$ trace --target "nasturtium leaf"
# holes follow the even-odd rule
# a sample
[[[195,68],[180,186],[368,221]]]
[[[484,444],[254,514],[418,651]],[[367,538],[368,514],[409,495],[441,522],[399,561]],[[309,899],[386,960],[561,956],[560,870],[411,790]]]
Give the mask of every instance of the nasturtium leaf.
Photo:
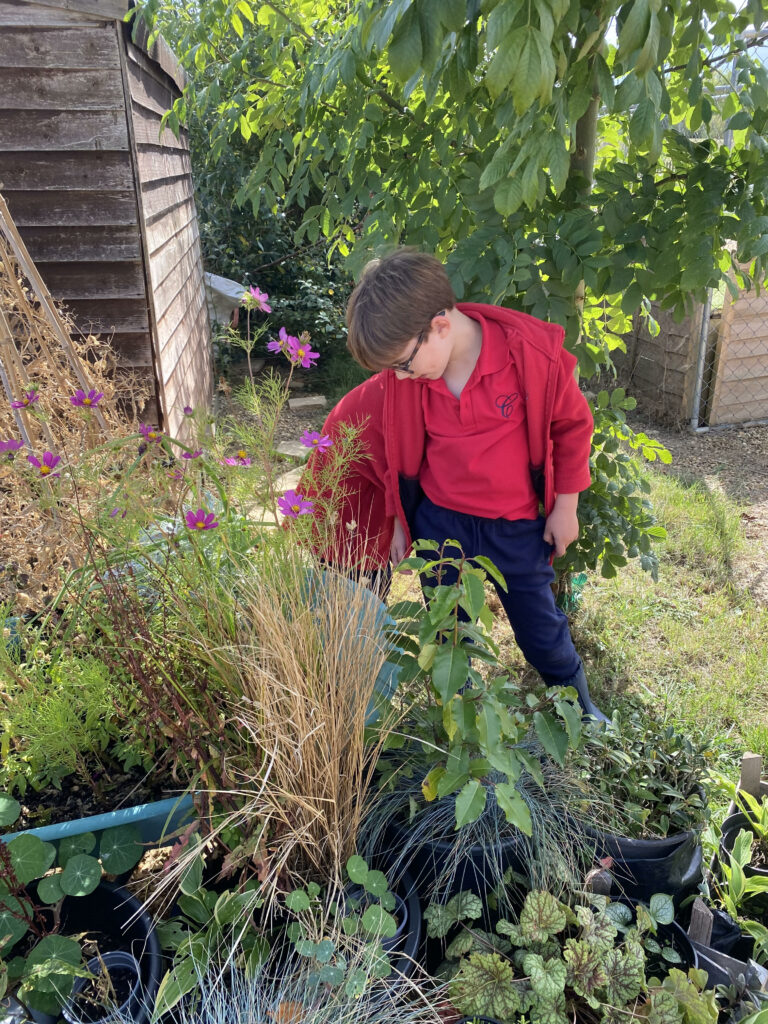
[[[0,793],[0,827],[4,827],[12,825],[20,816],[21,806],[19,802],[5,793]]]
[[[569,745],[568,734],[551,713],[547,712],[535,712],[533,717],[536,734],[543,747],[549,755],[561,765],[564,765],[564,761]]]
[[[19,915],[25,918],[32,913],[31,904],[26,900],[22,903],[17,897],[10,895],[4,895],[0,900],[0,956],[5,957],[10,950],[27,932],[27,925],[25,920],[21,919]]]
[[[70,836],[66,836],[60,841],[58,849],[58,865],[64,867],[70,858],[78,854],[91,854],[96,844],[96,835],[90,831],[76,835]]]
[[[315,945],[314,956],[318,963],[324,964],[330,962],[335,952],[335,944],[329,939],[323,939]]]
[[[70,858],[59,876],[59,882],[62,892],[67,895],[81,897],[93,892],[100,882],[102,874],[102,869],[98,860],[90,855],[78,854]]]
[[[60,883],[60,873],[55,873],[46,876],[39,881],[37,888],[37,894],[39,899],[46,904],[53,904],[58,902],[64,898],[65,893],[62,891]]]
[[[43,876],[53,863],[56,855],[56,850],[54,845],[44,842],[34,835],[24,834],[11,841],[7,847],[11,857],[12,866],[19,882],[26,884]]]
[[[381,897],[388,891],[389,887],[387,879],[385,874],[378,870],[370,870],[367,875],[363,884],[368,893],[377,897]]]
[[[362,916],[362,925],[369,934],[384,937],[390,938],[394,936],[397,930],[397,924],[394,917],[377,904],[372,904],[366,908]]]
[[[309,910],[311,905],[308,894],[302,888],[288,893],[285,898],[285,904],[288,909],[294,912],[301,912]]]
[[[520,926],[523,936],[528,940],[534,942],[543,942],[562,931],[566,927],[567,917],[565,908],[553,895],[545,891],[534,890],[527,895],[520,916]]]
[[[349,878],[354,884],[361,885],[365,885],[369,870],[366,862],[360,855],[352,855],[348,860],[346,865]]]
[[[105,871],[111,874],[119,874],[131,870],[141,858],[143,851],[140,830],[134,825],[128,824],[106,830],[101,837],[99,849],[100,857]]]
[[[339,966],[326,964],[322,967],[318,973],[318,979],[321,983],[336,987],[342,984],[344,980],[345,974],[344,968]]]

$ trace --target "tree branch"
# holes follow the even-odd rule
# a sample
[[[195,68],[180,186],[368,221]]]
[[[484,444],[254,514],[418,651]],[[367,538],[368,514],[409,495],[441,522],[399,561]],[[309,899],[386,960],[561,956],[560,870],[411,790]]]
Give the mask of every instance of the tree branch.
[[[735,56],[753,47],[763,45],[768,39],[768,33],[758,36],[744,47],[736,48],[719,57],[706,60],[702,62],[702,66],[712,68],[731,59]],[[661,69],[661,73],[665,74],[676,71],[681,71],[686,69],[688,65],[680,65],[668,66]]]

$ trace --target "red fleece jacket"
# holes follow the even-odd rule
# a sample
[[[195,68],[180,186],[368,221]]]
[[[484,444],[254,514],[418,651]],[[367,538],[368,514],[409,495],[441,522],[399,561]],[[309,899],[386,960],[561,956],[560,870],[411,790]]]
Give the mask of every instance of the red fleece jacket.
[[[335,531],[337,542],[335,550],[323,553],[332,562],[371,570],[388,564],[395,515],[401,520],[410,541],[410,522],[420,496],[419,475],[424,456],[426,440],[420,384],[415,380],[398,380],[393,371],[384,369],[354,389],[335,406],[325,421],[323,432],[336,439],[341,423],[359,426],[366,455],[349,466]],[[593,423],[589,407],[573,375],[577,359],[563,348],[564,329],[517,311],[485,304],[459,303],[456,307],[467,316],[480,315],[498,322],[502,327],[515,363],[525,400],[531,472],[547,513],[551,512],[557,493],[576,493],[589,487],[591,480],[588,464]],[[304,494],[316,493],[312,472],[322,464],[323,452],[314,452],[301,484]]]

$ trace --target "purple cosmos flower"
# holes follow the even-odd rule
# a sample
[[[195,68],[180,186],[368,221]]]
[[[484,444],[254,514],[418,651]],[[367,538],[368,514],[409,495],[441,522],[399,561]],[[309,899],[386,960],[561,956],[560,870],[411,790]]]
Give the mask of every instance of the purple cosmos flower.
[[[114,518],[120,515],[120,518],[125,518],[127,513],[127,509],[122,509],[118,507],[114,507],[109,514],[110,518]]]
[[[178,469],[172,469],[167,472],[167,476],[171,479],[175,481],[180,481],[184,479],[184,474],[182,470]]]
[[[196,511],[189,511],[185,513],[186,524],[189,529],[194,530],[208,530],[216,528],[219,524],[215,519],[214,513],[206,513],[205,509],[200,508]]]
[[[284,516],[292,518],[297,518],[298,516],[312,513],[314,506],[313,502],[305,499],[301,494],[292,489],[285,492],[277,501],[278,508]]]
[[[224,463],[228,465],[232,465],[247,466],[251,465],[251,459],[245,450],[239,450],[234,457],[228,457],[224,459]]]
[[[308,340],[304,341],[299,339],[291,338],[288,343],[287,353],[288,357],[292,363],[306,369],[313,366],[313,360],[319,359],[319,353],[312,351]]]
[[[249,300],[253,305],[254,308],[263,312],[268,313],[272,312],[272,307],[268,303],[269,295],[265,292],[261,292],[256,286],[250,286],[250,296]],[[248,292],[245,296],[248,297]]]
[[[158,431],[155,427],[145,424],[140,424],[140,431],[147,442],[159,443],[162,438],[162,433]]]
[[[182,411],[185,416],[192,416],[194,411],[192,407],[187,405],[188,406],[184,406]]]
[[[191,460],[199,458],[203,454],[203,450],[197,450],[193,452],[182,452],[182,458],[187,460]]]
[[[14,439],[8,439],[10,440],[0,442],[0,452],[14,452],[24,447],[24,442]]]
[[[326,450],[331,447],[333,443],[329,436],[323,435],[316,431],[305,430],[300,439],[301,443],[308,448],[321,451]]]
[[[287,333],[285,327],[280,327],[278,334],[278,340],[273,340],[267,343],[267,347],[268,351],[275,353],[283,352],[287,354],[289,352],[290,346],[294,344],[298,345],[299,339]]]
[[[28,392],[24,393],[22,399],[10,403],[12,408],[25,408],[35,404],[39,401],[40,395],[33,386]]]
[[[32,455],[26,456],[29,463],[38,468],[40,476],[45,477],[58,477],[61,475],[57,472],[53,472],[53,470],[61,460],[61,457],[46,451],[43,455],[42,462]]]
[[[90,408],[96,406],[103,397],[103,393],[98,392],[94,389],[90,389],[87,395],[83,389],[77,389],[74,395],[69,398],[73,406]]]

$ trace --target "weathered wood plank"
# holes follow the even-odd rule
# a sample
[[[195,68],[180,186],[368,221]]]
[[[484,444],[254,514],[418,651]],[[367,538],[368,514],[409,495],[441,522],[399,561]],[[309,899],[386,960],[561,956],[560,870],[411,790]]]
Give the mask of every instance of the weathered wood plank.
[[[140,262],[126,262],[119,263],[38,263],[38,268],[52,294],[65,300],[80,299],[144,298],[146,291],[143,268]]]
[[[163,215],[171,208],[182,204],[194,202],[194,192],[191,177],[186,174],[167,181],[143,184],[141,188],[141,203],[145,218],[148,223]]]
[[[169,109],[179,94],[170,80],[160,81],[133,60],[127,60],[126,65],[130,92],[133,100],[147,109],[152,110],[162,115]],[[129,57],[132,50],[135,54],[135,49],[129,46]]]
[[[62,8],[52,8],[34,3],[29,3],[24,0],[0,0],[0,27],[13,26],[70,27],[74,25],[85,27],[89,23],[94,21],[94,17]]]
[[[724,384],[728,383],[747,382],[754,381],[760,378],[768,378],[768,354],[759,354],[738,359],[728,358],[725,363],[719,367],[719,376]]]
[[[179,236],[188,232],[190,238],[194,238],[199,246],[199,233],[196,215],[195,207],[179,207],[182,211],[186,209],[189,214],[188,218],[184,220],[174,230],[174,221],[173,214],[178,213],[178,209],[171,212],[172,216],[167,224],[159,219],[154,222],[153,247],[150,251],[150,255],[154,256],[166,248],[179,244]],[[170,229],[171,233],[166,235],[157,229],[165,227]]]
[[[137,145],[166,146],[172,149],[188,151],[188,138],[185,128],[181,132],[181,137],[177,138],[171,130],[166,127],[160,130],[160,117],[151,111],[147,111],[133,100],[131,106],[133,119],[135,138]]]
[[[113,347],[118,356],[120,365],[134,367],[144,366],[153,367],[151,337],[148,331],[144,333],[114,333],[112,343]]]
[[[733,395],[733,404],[727,404],[722,401],[712,409],[709,418],[709,426],[744,423],[754,420],[763,420],[768,419],[768,392],[760,398],[746,401],[737,395]]]
[[[115,299],[107,301],[95,300],[70,300],[66,304],[81,330],[110,334],[111,332],[134,334],[149,332],[149,320],[146,299]]]
[[[154,255],[157,251],[186,230],[190,225],[194,225],[193,229],[197,234],[196,215],[193,199],[188,199],[180,204],[170,207],[148,224],[146,232],[148,251]]]
[[[14,68],[0,67],[0,110],[76,111],[81,110],[124,110],[124,101],[119,71],[93,71],[49,69]]]
[[[55,9],[62,9],[91,16],[97,19],[114,20],[121,20],[128,9],[127,0],[35,0],[37,4]]]
[[[109,190],[131,191],[134,187],[134,179],[128,151],[92,151],[80,150],[66,153],[54,152],[48,154],[13,152],[0,152],[0,189],[4,192],[20,190],[96,190],[100,191]]]
[[[158,337],[157,342],[158,355],[165,365],[175,365],[184,343],[184,332],[182,326],[185,322],[193,324],[201,306],[205,304],[202,282],[197,283],[190,278],[157,320]]]
[[[166,179],[191,175],[191,161],[188,151],[175,149],[171,150],[164,147],[138,146],[135,156],[138,175],[140,181],[145,184]]]
[[[163,258],[150,258],[150,268],[156,317],[161,317],[178,293],[183,289],[190,278],[197,281],[198,277],[199,250],[195,245],[186,250],[172,249],[162,254]]]
[[[81,25],[75,28],[23,27],[7,26],[0,34],[0,67],[11,68],[77,68],[85,70],[119,68],[118,36],[113,22],[101,26],[91,25]],[[0,4],[0,13],[5,5]]]
[[[109,261],[140,260],[142,256],[140,234],[136,225],[95,226],[57,226],[27,227],[23,228],[23,238],[33,260],[50,262],[88,260]]]
[[[0,150],[28,152],[59,150],[129,150],[125,110],[97,111],[5,111],[0,118]]]
[[[59,193],[42,191],[38,192],[9,192],[7,196],[8,204],[16,224],[20,227],[28,226],[103,225],[128,225],[137,223],[137,208],[135,194],[120,192],[97,193],[72,191]]]
[[[147,49],[148,33],[145,25],[142,21],[136,25],[135,31],[127,32],[129,26],[125,26],[126,38],[134,48],[138,46],[143,57],[150,58],[154,65],[158,65],[161,70],[173,81],[180,92],[184,90],[187,80],[186,74],[169,46],[161,36],[157,38],[151,49]]]

